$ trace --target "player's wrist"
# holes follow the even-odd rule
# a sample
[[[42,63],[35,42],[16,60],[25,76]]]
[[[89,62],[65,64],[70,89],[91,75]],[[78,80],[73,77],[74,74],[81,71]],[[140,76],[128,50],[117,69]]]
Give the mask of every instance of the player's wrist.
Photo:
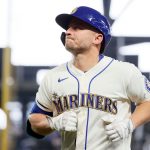
[[[47,116],[46,117],[48,124],[48,126],[53,130],[55,130],[54,122],[53,117]]]
[[[116,130],[120,130],[118,129],[123,127],[125,129],[120,131],[124,132],[123,131],[126,133],[128,133],[125,137],[125,138],[129,136],[131,133],[132,135],[132,131],[133,132],[135,128],[133,123],[131,119],[132,118],[128,118],[126,119],[122,121],[121,121],[119,126],[116,125]],[[123,132],[122,135],[125,135]],[[126,132],[126,130],[127,130],[127,131]]]
[[[63,114],[61,114],[55,117],[53,117],[47,116],[47,118],[49,126],[52,130],[56,130],[61,131],[59,130],[64,130],[64,126],[62,122],[62,118]]]

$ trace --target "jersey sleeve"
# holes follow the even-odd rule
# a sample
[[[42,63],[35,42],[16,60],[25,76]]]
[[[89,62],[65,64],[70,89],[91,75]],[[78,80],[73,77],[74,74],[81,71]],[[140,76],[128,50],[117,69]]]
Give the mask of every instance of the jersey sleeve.
[[[131,100],[131,101],[136,103],[137,104],[143,101],[150,101],[150,83],[147,78],[143,75],[142,74],[139,70],[138,68],[133,65],[132,66],[130,69],[131,70],[131,74],[129,82],[127,88],[127,92],[128,96]]]
[[[51,100],[49,94],[50,96],[50,91],[51,87],[50,80],[51,79],[48,74],[44,77],[44,78],[42,82],[39,87],[38,92],[36,94],[36,99],[35,104],[34,104],[30,113],[30,114],[35,113],[41,113],[49,116],[53,116],[53,109]],[[45,136],[35,133],[32,129],[31,126],[29,119],[27,119],[26,130],[26,131],[29,135],[38,139],[44,138]]]
[[[48,72],[42,81],[40,85],[37,93],[36,94],[36,103],[39,108],[45,111],[52,112],[53,112],[53,105],[50,97],[52,89],[51,78],[51,76]]]

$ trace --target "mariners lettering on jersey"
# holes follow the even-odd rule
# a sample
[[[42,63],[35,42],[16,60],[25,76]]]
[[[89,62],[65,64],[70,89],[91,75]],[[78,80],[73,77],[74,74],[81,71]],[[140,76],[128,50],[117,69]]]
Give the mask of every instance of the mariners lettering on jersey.
[[[79,100],[78,95],[72,94],[73,95],[59,96],[56,94],[51,95],[51,98],[57,110],[58,114],[59,114],[65,111],[70,109],[74,109],[80,107],[90,107],[88,108],[96,109],[102,111],[108,112],[114,114],[118,113],[117,112],[117,101],[114,101],[111,99],[110,98],[99,95],[93,94],[82,93],[80,94],[80,98]]]
[[[145,86],[148,92],[150,92],[150,82],[145,76]]]

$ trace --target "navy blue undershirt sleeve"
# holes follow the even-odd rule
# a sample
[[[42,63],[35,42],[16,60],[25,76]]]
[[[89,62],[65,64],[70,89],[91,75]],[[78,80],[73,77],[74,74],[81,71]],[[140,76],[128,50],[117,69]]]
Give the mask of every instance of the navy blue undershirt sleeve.
[[[43,110],[39,107],[37,107],[39,106],[35,103],[32,109],[30,114],[35,113],[39,113],[44,114],[49,116],[53,116],[53,113],[52,112],[48,112]]]
[[[32,130],[31,125],[29,120],[28,118],[26,126],[26,130],[27,134],[37,139],[41,139],[45,137],[44,135],[41,135],[37,133]]]

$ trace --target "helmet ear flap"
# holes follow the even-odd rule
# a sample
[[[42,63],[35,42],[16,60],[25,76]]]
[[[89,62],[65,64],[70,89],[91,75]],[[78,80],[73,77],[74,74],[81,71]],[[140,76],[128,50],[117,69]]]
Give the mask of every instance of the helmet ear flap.
[[[64,46],[65,46],[65,39],[66,35],[65,32],[62,32],[60,38]]]

